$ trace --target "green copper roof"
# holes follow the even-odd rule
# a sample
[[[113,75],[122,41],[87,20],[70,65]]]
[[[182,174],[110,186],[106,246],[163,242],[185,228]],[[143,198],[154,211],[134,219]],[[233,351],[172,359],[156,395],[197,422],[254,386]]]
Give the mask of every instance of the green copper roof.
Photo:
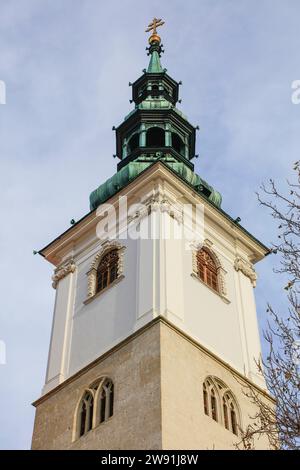
[[[90,194],[90,209],[93,210],[125,187],[145,170],[157,161],[162,161],[167,166],[183,180],[191,186],[192,186],[195,191],[207,197],[209,201],[213,203],[216,207],[221,207],[222,198],[220,193],[216,191],[188,167],[185,163],[176,161],[172,156],[163,155],[154,159],[143,157],[143,161],[136,160],[129,163],[94,191]]]
[[[155,49],[151,54],[151,56],[149,64],[147,71],[147,73],[162,73],[163,71],[163,69],[160,60],[159,54]]]
[[[90,207],[92,211],[124,188],[150,166],[160,161],[178,176],[195,191],[205,197],[218,208],[221,206],[222,196],[193,171],[193,166],[188,162],[194,156],[195,146],[195,128],[189,124],[187,118],[175,107],[178,100],[178,84],[172,79],[167,77],[160,61],[162,51],[161,41],[158,35],[153,34],[149,41],[150,45],[149,49],[150,59],[147,71],[137,85],[133,84],[134,91],[136,87],[137,95],[134,100],[136,104],[135,109],[124,119],[130,121],[127,127],[123,126],[122,131],[117,129],[117,144],[118,156],[122,155],[126,159],[118,164],[118,172],[92,192],[90,196]],[[153,142],[148,145],[146,134],[151,127],[160,127],[162,122],[166,124],[164,145],[159,139],[153,146]],[[179,138],[184,149],[173,146],[173,134],[176,129],[182,127],[182,134]],[[174,110],[186,123],[179,121],[174,129],[168,120]],[[131,140],[132,125],[135,129],[135,135],[139,135],[138,142],[133,148],[128,144]],[[157,114],[157,123],[155,117],[155,110]],[[135,120],[134,113],[138,113]],[[141,116],[145,120],[141,122]],[[148,73],[153,75],[147,77]],[[169,146],[173,151],[168,150]],[[125,147],[124,156],[122,153]]]

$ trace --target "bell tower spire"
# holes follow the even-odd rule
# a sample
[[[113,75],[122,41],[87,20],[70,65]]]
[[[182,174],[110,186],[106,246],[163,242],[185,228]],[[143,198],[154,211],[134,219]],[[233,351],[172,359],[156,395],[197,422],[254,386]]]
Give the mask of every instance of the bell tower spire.
[[[147,73],[163,73],[164,71],[161,64],[160,59],[162,51],[163,52],[161,43],[161,39],[157,32],[157,27],[163,26],[166,23],[160,19],[154,18],[152,22],[148,26],[148,27],[144,32],[148,32],[152,31],[152,35],[150,36],[149,41],[150,47],[146,49],[149,51],[149,55],[151,55],[150,61],[148,66]]]
[[[160,37],[157,32],[157,28],[165,25],[162,19],[154,18],[145,31],[152,33],[148,40],[149,44],[147,49],[150,60],[148,68],[143,70],[143,74],[133,83],[128,84],[132,87],[132,98],[129,102],[134,103],[134,109],[128,114],[120,125],[116,129],[116,149],[115,156],[120,160],[117,166],[117,173],[90,194],[90,209],[94,209],[139,175],[145,169],[159,161],[168,167],[180,177],[193,186],[195,190],[219,207],[221,203],[221,195],[210,186],[198,175],[194,171],[194,165],[191,161],[195,158],[196,132],[197,128],[190,123],[188,119],[177,106],[179,102],[179,87],[181,83],[173,79],[162,66],[160,59],[163,49]]]
[[[265,384],[254,360],[261,357],[253,290],[257,278],[253,264],[266,256],[270,251],[220,208],[222,196],[195,173],[193,163],[196,129],[177,107],[179,85],[160,65],[161,41],[156,29],[164,23],[156,17],[148,28],[152,33],[149,40],[150,66],[131,86],[134,108],[115,130],[119,162],[116,173],[90,194],[90,212],[38,252],[54,266],[53,285],[56,295],[46,380],[41,397],[35,401],[36,413],[32,444],[34,450],[109,450],[109,456],[117,459],[111,451],[145,449],[156,452],[163,449],[235,449],[243,436],[241,431],[253,423],[250,416],[257,416],[257,407],[243,392],[248,386],[273,409],[274,403],[264,390]],[[260,435],[254,448],[268,448],[267,439]]]
[[[164,25],[162,19],[154,18],[145,31],[152,33],[148,40],[149,44],[147,49],[150,60],[148,68],[143,70],[143,75],[132,84],[132,101],[135,105],[135,109],[126,117],[124,121],[116,130],[116,155],[121,161],[118,165],[118,172],[131,161],[146,162],[153,162],[159,158],[165,161],[181,162],[193,171],[194,166],[191,162],[195,155],[195,133],[196,129],[176,106],[178,102],[179,83],[167,74],[167,70],[162,67],[160,59],[163,50],[160,37],[157,33],[157,28]]]
[[[160,45],[156,43],[152,44],[149,49],[149,53],[151,56],[149,64],[147,71],[147,73],[163,73],[164,71],[162,67],[160,59],[161,55],[162,49]]]

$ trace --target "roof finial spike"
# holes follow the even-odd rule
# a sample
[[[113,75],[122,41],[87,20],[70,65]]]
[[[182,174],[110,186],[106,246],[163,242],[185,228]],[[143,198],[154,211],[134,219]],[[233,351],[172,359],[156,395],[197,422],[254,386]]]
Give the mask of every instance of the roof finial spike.
[[[149,49],[149,53],[151,56],[150,61],[147,72],[150,73],[162,73],[163,69],[160,62],[160,56],[162,52],[161,42],[161,38],[157,33],[157,28],[164,25],[166,23],[162,19],[154,18],[152,22],[148,26],[145,32],[152,32],[151,37],[150,35],[149,42],[150,46]]]

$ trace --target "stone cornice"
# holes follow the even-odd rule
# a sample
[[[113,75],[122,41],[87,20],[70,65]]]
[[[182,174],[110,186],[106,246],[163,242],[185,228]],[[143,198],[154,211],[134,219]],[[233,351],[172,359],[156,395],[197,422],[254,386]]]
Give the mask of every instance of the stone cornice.
[[[60,384],[32,403],[32,405],[36,407],[63,388],[87,372],[109,356],[142,334],[147,330],[151,328],[157,324],[161,323],[172,329],[174,331],[210,357],[215,360],[229,371],[238,379],[240,379],[247,384],[254,388],[260,393],[275,404],[275,399],[270,395],[268,391],[263,389],[254,383],[226,362],[203,346],[183,331],[163,317],[162,316],[158,316],[144,326],[133,333],[96,359]]]

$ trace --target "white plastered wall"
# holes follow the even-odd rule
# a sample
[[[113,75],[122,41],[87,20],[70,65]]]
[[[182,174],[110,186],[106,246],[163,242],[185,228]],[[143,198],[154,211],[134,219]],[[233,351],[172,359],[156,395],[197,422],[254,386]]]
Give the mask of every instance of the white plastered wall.
[[[204,230],[202,234],[194,233],[194,241],[200,242],[207,239],[222,264],[226,294],[225,298],[214,292],[193,276],[192,251],[184,239],[164,239],[164,233],[172,224],[178,228],[184,219],[174,217],[174,211],[164,211],[156,204],[150,215],[143,216],[138,222],[141,231],[149,222],[149,217],[156,220],[158,228],[154,239],[120,240],[124,248],[124,278],[88,303],[84,303],[87,298],[87,275],[94,258],[101,248],[101,242],[94,233],[87,238],[78,239],[72,247],[72,256],[76,264],[76,272],[68,275],[58,283],[46,383],[44,393],[48,391],[110,349],[156,316],[162,315],[204,346],[259,385],[264,386],[263,380],[256,372],[254,361],[260,354],[260,346],[253,289],[250,279],[233,268],[236,255],[248,259],[250,248],[236,243],[236,233],[215,223],[205,204],[199,199],[204,208]],[[168,200],[175,205],[179,214],[191,191],[184,187],[185,194],[181,193],[179,187],[174,188],[170,177],[168,183],[161,177],[157,180],[151,179],[134,193],[134,201],[148,200],[150,194],[158,194],[157,201]]]

